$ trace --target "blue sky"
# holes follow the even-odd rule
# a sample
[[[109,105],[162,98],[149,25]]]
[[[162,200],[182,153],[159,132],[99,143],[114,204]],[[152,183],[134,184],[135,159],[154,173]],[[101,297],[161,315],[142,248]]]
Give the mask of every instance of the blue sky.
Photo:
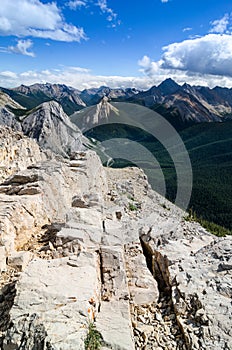
[[[1,0],[0,15],[0,85],[8,87],[18,86],[22,83],[27,85],[37,82],[63,83],[81,89],[103,85],[114,87],[135,87],[143,89],[156,85],[166,78],[171,77],[181,84],[185,82],[192,84],[207,85],[211,87],[218,85],[232,87],[232,0],[148,0],[144,1],[138,0],[66,0],[53,2],[45,0]]]

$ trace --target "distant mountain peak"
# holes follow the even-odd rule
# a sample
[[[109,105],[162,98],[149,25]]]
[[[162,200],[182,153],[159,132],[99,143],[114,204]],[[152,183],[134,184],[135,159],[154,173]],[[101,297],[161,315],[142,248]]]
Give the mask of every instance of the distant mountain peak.
[[[168,94],[172,94],[176,92],[180,87],[173,79],[169,78],[168,78],[165,80],[157,87],[159,91],[163,94],[167,95]]]
[[[107,96],[103,96],[103,97],[100,102],[96,105],[96,109],[94,114],[93,117],[94,125],[95,123],[99,124],[101,120],[108,120],[111,113],[118,115],[119,113],[118,109],[111,104],[109,103],[109,99]]]
[[[42,148],[46,148],[51,149],[55,153],[60,154],[65,157],[74,151],[82,149],[83,145],[82,146],[83,137],[80,131],[77,126],[72,123],[67,115],[63,110],[62,106],[56,101],[48,101],[50,102],[45,102],[40,105],[32,110],[30,114],[25,117],[22,122],[22,127],[24,134],[32,138],[36,139],[39,144]]]
[[[100,102],[101,103],[103,104],[106,103],[110,101],[110,98],[106,95],[104,95]]]
[[[120,111],[114,106],[110,103],[109,104],[109,99],[107,96],[103,96],[98,104],[91,106],[73,114],[71,117],[71,121],[79,127],[82,131],[83,132],[85,132],[97,126],[109,123],[113,123],[119,121],[120,115]]]
[[[56,101],[52,100],[52,101],[45,102],[41,104],[37,107],[35,109],[36,112],[46,111],[47,113],[58,116],[59,117],[62,119],[63,119],[63,116],[67,117],[64,111],[63,110],[62,106]]]

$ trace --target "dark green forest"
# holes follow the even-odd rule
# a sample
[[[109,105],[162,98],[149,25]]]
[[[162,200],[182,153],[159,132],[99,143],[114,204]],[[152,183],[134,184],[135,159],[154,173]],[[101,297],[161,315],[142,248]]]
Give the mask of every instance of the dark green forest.
[[[193,176],[193,186],[189,209],[199,221],[204,222],[204,226],[209,226],[208,222],[221,226],[232,231],[232,132],[232,122],[228,122],[222,123],[202,123],[183,129],[179,133],[189,154],[192,166]],[[166,197],[174,203],[175,199],[177,186],[175,167],[166,149],[152,136],[147,134],[142,130],[124,125],[118,124],[110,124],[101,126],[89,131],[86,135],[101,141],[112,138],[126,138],[138,142],[154,154],[162,169],[166,183]],[[132,164],[142,167],[146,173],[153,188],[159,192],[159,188],[152,164],[146,161],[146,158],[140,155],[139,159],[122,158],[114,159],[113,167],[124,167]],[[126,159],[130,159],[129,163]]]

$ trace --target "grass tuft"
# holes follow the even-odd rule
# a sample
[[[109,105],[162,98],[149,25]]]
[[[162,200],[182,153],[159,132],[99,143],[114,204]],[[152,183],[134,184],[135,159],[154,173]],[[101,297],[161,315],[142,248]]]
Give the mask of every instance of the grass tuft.
[[[85,343],[85,350],[97,350],[101,349],[101,343],[102,337],[98,330],[96,328],[93,322],[90,322],[89,325],[88,329],[88,333],[84,343]]]

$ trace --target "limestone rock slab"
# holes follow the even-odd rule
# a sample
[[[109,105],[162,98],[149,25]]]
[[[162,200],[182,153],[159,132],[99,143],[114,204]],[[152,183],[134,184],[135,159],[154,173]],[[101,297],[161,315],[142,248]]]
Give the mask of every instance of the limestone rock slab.
[[[21,276],[19,281],[16,286],[17,292],[14,305],[11,311],[11,316],[12,326],[7,332],[4,342],[3,350],[18,349],[22,341],[25,333],[28,340],[24,348],[26,350],[32,349],[36,342],[40,342],[39,328],[43,334],[44,341],[51,345],[51,349],[62,350],[69,350],[84,349],[84,340],[86,336],[89,317],[90,300],[94,299],[98,305],[99,295],[99,284],[97,268],[96,267],[98,263],[96,254],[83,252],[77,257],[59,259],[50,261],[38,259],[31,262],[25,271]],[[34,332],[33,337],[30,332]],[[68,262],[75,262],[76,264]]]

